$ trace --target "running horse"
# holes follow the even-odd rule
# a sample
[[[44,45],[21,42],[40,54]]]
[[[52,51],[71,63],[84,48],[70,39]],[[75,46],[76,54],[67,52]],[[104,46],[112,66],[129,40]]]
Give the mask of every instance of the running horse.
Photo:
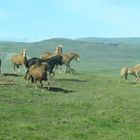
[[[74,60],[78,62],[80,61],[80,55],[76,53],[71,52],[69,53],[62,53],[62,64],[65,64],[66,65],[66,69],[64,73],[68,72],[73,73],[75,72],[74,69],[71,68],[70,63],[73,59]]]
[[[47,60],[46,61],[52,57],[57,55],[61,55],[62,53],[62,49],[63,45],[58,45],[56,48],[54,53],[50,52],[45,52],[39,57],[43,60]]]

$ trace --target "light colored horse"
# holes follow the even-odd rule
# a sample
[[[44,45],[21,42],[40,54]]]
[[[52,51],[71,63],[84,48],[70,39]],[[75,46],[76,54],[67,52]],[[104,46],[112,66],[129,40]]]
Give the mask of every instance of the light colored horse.
[[[59,45],[56,47],[55,54],[60,55],[62,54],[62,51],[63,45]]]
[[[72,60],[74,60],[78,62],[80,61],[80,55],[76,53],[70,52],[72,53],[63,53],[62,56],[62,64],[65,64],[66,65],[66,69],[64,73],[68,72],[73,73],[74,71],[75,70],[71,68],[70,64]]]
[[[39,57],[43,60],[47,60],[46,61],[50,58],[56,55],[61,55],[62,53],[62,49],[63,45],[58,45],[56,48],[54,53],[49,52],[45,52]]]
[[[126,67],[122,67],[120,73],[120,80],[119,81],[120,83],[123,78],[124,78],[124,79],[129,81],[127,77],[128,77],[128,74],[133,75],[137,78],[132,82],[134,83],[138,80],[140,79],[139,75],[140,73],[140,64],[138,64],[135,66],[130,68]]]
[[[12,61],[14,68],[15,73],[16,72],[16,68],[17,68],[18,72],[20,72],[19,66],[21,65],[25,66],[24,67],[26,73],[26,69],[25,64],[27,61],[26,53],[26,49],[22,49],[20,53],[12,56],[11,59],[11,63]]]

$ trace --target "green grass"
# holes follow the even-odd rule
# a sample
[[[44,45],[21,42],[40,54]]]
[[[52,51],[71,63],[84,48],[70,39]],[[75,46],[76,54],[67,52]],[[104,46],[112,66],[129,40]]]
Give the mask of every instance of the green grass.
[[[140,50],[139,43],[139,38],[135,44],[135,41],[129,44],[127,39],[122,43],[120,39],[113,45],[108,41],[101,42],[97,41],[93,42],[64,39],[55,39],[32,43],[0,42],[0,51],[4,52],[2,56],[2,72],[10,75],[0,75],[0,140],[76,140],[140,140],[140,101],[140,82],[134,84],[123,81],[119,84],[119,70],[123,65],[133,66],[140,62],[139,55]],[[28,58],[36,56],[39,57],[42,52],[47,51],[54,52],[55,48],[59,44],[64,44],[63,52],[78,52],[80,55],[80,63],[72,61],[71,66],[79,73],[75,75],[69,74],[59,74],[57,73],[52,82],[52,86],[50,90],[47,90],[47,84],[43,83],[46,88],[36,90],[31,83],[29,87],[25,87],[26,82],[23,77],[23,75],[17,76],[12,75],[13,69],[10,60],[11,55],[18,52],[22,48],[27,48],[27,54]],[[133,76],[129,76],[130,80],[133,80]],[[24,73],[23,68],[21,73]]]
[[[135,84],[131,84],[124,81],[120,84],[118,82],[118,77],[110,75],[101,75],[94,73],[90,73],[82,72],[77,75],[65,74],[56,74],[52,83],[52,87],[49,92],[45,87],[42,91],[39,87],[36,91],[31,83],[29,87],[25,87],[25,81],[22,76],[15,77],[13,76],[0,76],[0,139],[7,139],[44,140],[91,140],[95,139],[102,140],[139,140],[140,136],[140,118],[139,120],[140,112],[140,96],[139,91],[140,83]]]

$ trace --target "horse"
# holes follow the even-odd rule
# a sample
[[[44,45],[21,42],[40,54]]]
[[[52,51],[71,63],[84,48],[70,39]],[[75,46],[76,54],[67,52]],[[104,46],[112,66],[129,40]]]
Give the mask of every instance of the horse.
[[[56,48],[54,53],[50,52],[44,52],[43,55],[42,53],[40,57],[42,60],[46,60],[46,61],[52,57],[56,55],[61,55],[62,53],[62,49],[63,45],[58,45]]]
[[[62,64],[65,64],[66,65],[66,69],[64,73],[68,72],[73,73],[74,71],[75,70],[71,68],[70,63],[73,59],[74,60],[78,62],[80,62],[80,55],[76,53],[72,52],[68,53],[62,53]]]
[[[56,47],[55,54],[60,55],[62,54],[62,51],[63,45],[59,45]]]
[[[51,76],[51,74],[55,75],[53,71],[54,67],[58,65],[62,65],[62,56],[58,55],[56,55],[52,57],[47,60],[48,61],[44,60],[40,59],[41,58],[34,57],[28,60],[25,65],[27,69],[26,73],[24,78],[26,79],[27,77],[28,71],[29,73],[29,69],[32,65],[37,64],[35,65],[40,65],[45,62],[47,62],[48,65],[47,68],[48,66],[47,70],[50,76]]]
[[[27,60],[26,53],[26,49],[22,49],[20,53],[12,56],[11,59],[11,63],[12,61],[14,68],[15,73],[16,71],[16,67],[19,72],[20,72],[19,66],[21,65],[25,66],[24,67],[26,73],[26,69],[25,64]]]
[[[44,53],[40,55],[40,59],[47,61],[49,59],[54,56],[55,56],[55,54],[50,52],[44,52]]]

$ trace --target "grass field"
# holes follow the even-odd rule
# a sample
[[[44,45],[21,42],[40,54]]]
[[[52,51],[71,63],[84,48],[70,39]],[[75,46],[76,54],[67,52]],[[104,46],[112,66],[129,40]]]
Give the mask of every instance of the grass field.
[[[119,85],[119,70],[120,66],[125,65],[131,66],[139,62],[139,52],[140,48],[136,45],[131,46],[130,44],[120,44],[116,46],[109,46],[102,44],[79,42],[71,42],[71,40],[62,40],[54,42],[48,41],[48,43],[40,42],[39,44],[35,43],[30,44],[18,43],[0,44],[0,50],[5,53],[2,57],[2,69],[3,75],[0,75],[0,140],[140,140],[140,81],[134,84],[124,81]],[[24,79],[24,72],[22,69],[22,74],[18,75],[13,74],[12,66],[9,60],[11,54],[18,51],[18,46],[21,48],[29,47],[28,52],[31,57],[36,56],[46,49],[46,45],[50,46],[49,50],[54,50],[54,46],[62,41],[65,46],[64,51],[74,50],[80,53],[81,59],[81,63],[72,62],[72,67],[78,72],[75,75],[67,73],[68,74],[61,74],[57,73],[51,83],[51,90],[46,89],[48,84],[44,83],[45,88],[36,90],[31,83],[29,87],[25,87],[26,82]],[[132,80],[134,77],[128,77]]]
[[[22,76],[3,75],[0,78],[0,139],[8,139],[43,140],[91,140],[95,139],[102,140],[139,140],[140,136],[140,118],[140,93],[139,91],[140,87],[140,83],[135,84],[131,84],[126,82],[118,83],[118,78],[111,76],[103,76],[97,75],[93,73],[80,73],[77,75],[63,74],[57,74],[52,82],[52,87],[48,92],[47,88],[42,89],[44,90],[38,89],[35,90],[32,84],[26,88],[25,85],[25,81]],[[45,83],[45,87],[47,86]]]

